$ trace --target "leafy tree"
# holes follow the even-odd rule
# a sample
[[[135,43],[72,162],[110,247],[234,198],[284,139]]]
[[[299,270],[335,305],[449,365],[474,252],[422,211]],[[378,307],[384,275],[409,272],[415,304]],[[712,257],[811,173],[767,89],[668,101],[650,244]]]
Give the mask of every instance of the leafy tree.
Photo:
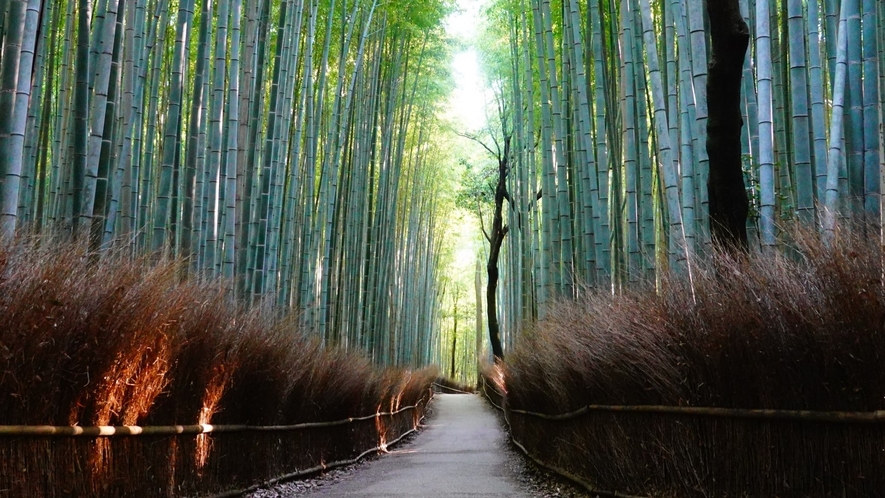
[[[459,196],[462,203],[475,208],[480,221],[482,233],[489,244],[489,251],[486,267],[488,280],[486,290],[486,305],[489,339],[494,357],[498,360],[503,360],[504,356],[498,316],[497,293],[500,274],[499,263],[503,243],[509,231],[509,226],[504,223],[504,201],[512,202],[507,186],[510,169],[511,146],[513,133],[510,128],[507,108],[502,97],[499,93],[497,118],[500,129],[500,133],[489,129],[487,141],[474,135],[464,134],[462,136],[480,144],[494,161],[494,165],[474,171],[468,167],[465,177],[466,181]],[[483,206],[490,207],[491,214],[483,214]],[[490,223],[486,223],[486,215],[491,217]]]

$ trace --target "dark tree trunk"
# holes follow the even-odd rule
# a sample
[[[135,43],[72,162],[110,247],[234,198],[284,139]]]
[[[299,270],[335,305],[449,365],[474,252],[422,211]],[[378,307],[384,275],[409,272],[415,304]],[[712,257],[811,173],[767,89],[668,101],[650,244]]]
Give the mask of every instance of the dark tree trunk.
[[[458,318],[458,303],[456,298],[454,305],[454,322],[452,344],[451,366],[450,373],[449,377],[454,380],[455,379],[456,359],[457,334]]]
[[[497,360],[503,360],[503,350],[500,339],[498,320],[496,314],[496,291],[499,277],[497,265],[498,257],[500,250],[500,241],[497,250],[493,250],[493,255],[490,254],[487,270],[489,280],[486,293],[488,312],[488,326],[490,342],[493,354]]]
[[[498,156],[498,175],[495,193],[495,208],[491,232],[488,236],[490,244],[489,258],[487,263],[488,283],[486,292],[489,336],[493,354],[496,360],[503,360],[503,350],[500,338],[499,327],[497,316],[496,293],[499,278],[498,263],[501,247],[509,229],[503,225],[503,217],[502,213],[504,201],[509,198],[506,186],[506,179],[508,171],[508,161],[510,142],[510,136],[504,138],[504,152]]]
[[[742,126],[741,99],[741,83],[744,60],[750,39],[749,30],[740,13],[738,0],[708,0],[707,5],[712,43],[712,50],[707,83],[708,112],[707,149],[709,157],[709,177],[708,181],[710,228],[713,241],[724,247],[746,249],[748,245],[746,227],[749,203],[743,177],[740,139]]]

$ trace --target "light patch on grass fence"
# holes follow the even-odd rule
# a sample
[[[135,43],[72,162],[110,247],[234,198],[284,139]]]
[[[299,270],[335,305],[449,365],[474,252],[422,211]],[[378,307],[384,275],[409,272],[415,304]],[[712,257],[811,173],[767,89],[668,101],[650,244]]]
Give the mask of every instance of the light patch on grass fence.
[[[500,364],[495,364],[488,370],[489,374],[488,379],[494,383],[494,387],[500,392],[505,395],[507,394],[507,390],[506,386],[504,370]]]
[[[229,379],[228,369],[222,364],[216,367],[212,380],[207,387],[203,399],[203,405],[200,411],[198,424],[205,425],[211,428],[210,422],[216,411],[227,386]],[[197,435],[196,454],[196,467],[201,470],[204,469],[208,461],[211,449],[211,441],[206,433]]]
[[[378,433],[379,437],[379,442],[378,447],[380,452],[384,453],[388,452],[387,448],[386,427],[381,416],[376,416],[375,421],[376,429]],[[380,405],[379,407],[379,413],[380,411]]]

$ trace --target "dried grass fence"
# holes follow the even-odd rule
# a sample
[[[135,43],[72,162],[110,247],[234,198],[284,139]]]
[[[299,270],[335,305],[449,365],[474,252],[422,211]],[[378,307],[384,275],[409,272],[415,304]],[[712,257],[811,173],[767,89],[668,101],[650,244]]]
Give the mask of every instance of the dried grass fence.
[[[280,426],[210,425],[127,427],[0,426],[0,496],[21,497],[58,497],[79,496],[102,497],[235,496],[261,486],[353,462],[371,453],[384,450],[415,430],[422,419],[432,391],[428,388],[417,404],[395,410],[330,422],[319,422]]]
[[[299,329],[297,316],[283,315],[271,307],[246,307],[229,298],[228,282],[181,281],[180,262],[132,259],[124,248],[99,259],[85,251],[86,245],[35,237],[0,246],[0,423],[7,427],[0,429],[0,498],[205,496],[254,486],[259,483],[322,468],[383,447],[417,427],[438,371],[379,368],[359,354],[321,346]]]
[[[541,322],[529,328],[506,364],[485,370],[485,391],[493,403],[504,408],[514,441],[536,460],[580,481],[599,495],[686,497],[756,496],[803,497],[885,497],[885,339],[885,289],[882,248],[875,237],[866,237],[862,229],[842,230],[831,244],[823,244],[813,231],[789,231],[792,247],[787,255],[751,254],[742,259],[720,254],[696,270],[694,282],[670,278],[660,292],[635,290],[614,297],[590,292],[576,302],[555,305]]]
[[[775,410],[753,410],[668,406],[626,406],[592,405],[567,413],[553,414],[506,408],[505,396],[488,382],[483,382],[483,391],[491,404],[503,412],[514,444],[535,462],[580,484],[595,495],[619,497],[654,496],[840,496],[873,497],[885,494],[885,446],[885,412],[826,412]]]

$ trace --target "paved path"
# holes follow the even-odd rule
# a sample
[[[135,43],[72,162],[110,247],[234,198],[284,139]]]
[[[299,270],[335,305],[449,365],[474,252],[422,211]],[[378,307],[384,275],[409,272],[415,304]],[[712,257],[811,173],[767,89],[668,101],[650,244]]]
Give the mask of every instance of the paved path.
[[[502,497],[525,498],[529,496],[521,490],[512,470],[507,465],[506,435],[491,408],[477,395],[436,394],[432,405],[433,415],[428,421],[428,427],[411,443],[395,449],[389,454],[362,467],[343,481],[321,488],[308,497],[420,497],[424,498],[445,497]]]

